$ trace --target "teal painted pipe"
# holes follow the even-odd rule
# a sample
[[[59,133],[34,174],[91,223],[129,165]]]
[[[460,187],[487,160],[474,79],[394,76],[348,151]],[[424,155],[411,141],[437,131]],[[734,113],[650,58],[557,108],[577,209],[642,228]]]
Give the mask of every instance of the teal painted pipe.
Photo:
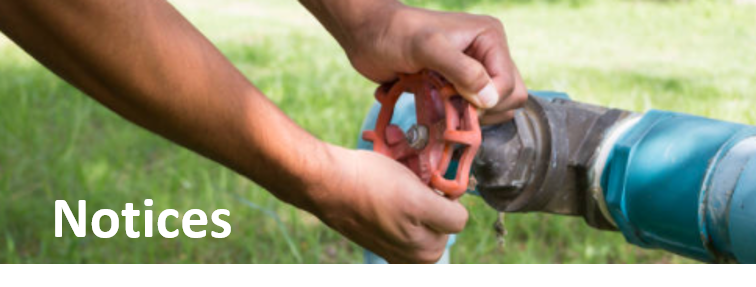
[[[649,248],[659,248],[706,262],[731,262],[756,263],[756,157],[756,128],[748,126],[664,111],[649,111],[614,144],[601,179],[607,207],[618,227],[630,243]]]

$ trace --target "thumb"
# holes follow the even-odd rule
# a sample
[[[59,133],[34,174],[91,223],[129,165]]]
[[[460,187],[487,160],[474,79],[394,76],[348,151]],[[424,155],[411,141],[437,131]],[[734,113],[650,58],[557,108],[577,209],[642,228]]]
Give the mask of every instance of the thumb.
[[[424,66],[439,73],[447,79],[464,98],[477,107],[485,109],[493,107],[498,103],[499,97],[496,87],[487,72],[484,66],[478,61],[459,50],[450,43],[446,37],[441,34],[435,34],[426,38],[416,46],[414,57]]]
[[[469,214],[465,207],[457,200],[453,200],[440,196],[434,192],[427,193],[425,208],[421,212],[422,220],[428,227],[440,233],[447,234],[458,233],[463,230],[467,222]]]

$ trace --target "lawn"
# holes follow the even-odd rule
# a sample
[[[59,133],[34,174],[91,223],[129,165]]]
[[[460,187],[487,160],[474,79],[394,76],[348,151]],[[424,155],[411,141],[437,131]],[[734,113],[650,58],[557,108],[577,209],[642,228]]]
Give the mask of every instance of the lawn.
[[[43,68],[8,40],[0,36],[0,262],[11,263],[342,263],[361,262],[362,249],[320,223],[318,219],[282,203],[255,184],[218,165],[132,125],[91,100]],[[504,21],[513,53],[529,88],[566,91],[576,100],[636,111],[664,109],[756,125],[756,5],[733,4],[727,1],[487,1],[416,0],[411,3],[437,8],[490,14]],[[354,148],[362,118],[372,102],[374,84],[363,79],[351,67],[337,44],[296,1],[223,0],[219,1],[182,0],[172,2],[216,44],[232,62],[293,119],[322,140]],[[469,195],[462,200],[470,211],[470,220],[452,252],[452,263],[675,263],[692,261],[660,251],[646,250],[628,245],[620,234],[593,230],[580,219],[538,214],[513,214],[506,217],[509,233],[505,249],[497,246],[492,225],[497,214],[480,199]],[[87,200],[89,215],[102,208],[121,210],[127,202],[140,209],[145,198],[154,199],[153,210],[176,209],[181,213],[194,208],[211,212],[222,207],[231,211],[232,234],[226,238],[128,238],[122,230],[111,239],[96,238],[89,229],[87,238],[76,238],[65,223],[63,238],[54,238],[54,200],[67,200],[72,207],[77,200]],[[143,230],[143,221],[135,220],[135,230]],[[181,227],[176,219],[170,229]]]

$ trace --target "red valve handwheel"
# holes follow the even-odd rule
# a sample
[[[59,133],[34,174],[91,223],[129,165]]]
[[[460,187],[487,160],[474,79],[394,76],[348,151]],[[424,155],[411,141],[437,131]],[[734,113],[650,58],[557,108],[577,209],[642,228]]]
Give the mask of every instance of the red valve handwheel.
[[[382,85],[376,90],[375,97],[382,106],[376,122],[375,130],[363,132],[363,139],[373,142],[373,150],[402,163],[413,171],[424,183],[442,192],[448,197],[454,199],[460,197],[467,190],[471,165],[481,142],[481,133],[475,108],[457,93],[453,86],[436,73],[427,70],[416,74],[400,75],[397,82]],[[428,133],[422,133],[425,145],[419,146],[411,143],[403,130],[391,123],[396,103],[404,91],[414,94],[416,107],[417,125]],[[450,180],[444,178],[456,148],[462,149],[455,180]]]

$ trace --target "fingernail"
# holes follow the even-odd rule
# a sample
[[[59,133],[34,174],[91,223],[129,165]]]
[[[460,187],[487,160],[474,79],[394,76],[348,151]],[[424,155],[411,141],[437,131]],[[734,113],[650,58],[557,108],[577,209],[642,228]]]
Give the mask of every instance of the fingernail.
[[[495,86],[494,86],[493,82],[489,82],[485,87],[478,92],[478,97],[480,100],[483,108],[490,108],[494,106],[498,103],[499,97],[498,93]]]

